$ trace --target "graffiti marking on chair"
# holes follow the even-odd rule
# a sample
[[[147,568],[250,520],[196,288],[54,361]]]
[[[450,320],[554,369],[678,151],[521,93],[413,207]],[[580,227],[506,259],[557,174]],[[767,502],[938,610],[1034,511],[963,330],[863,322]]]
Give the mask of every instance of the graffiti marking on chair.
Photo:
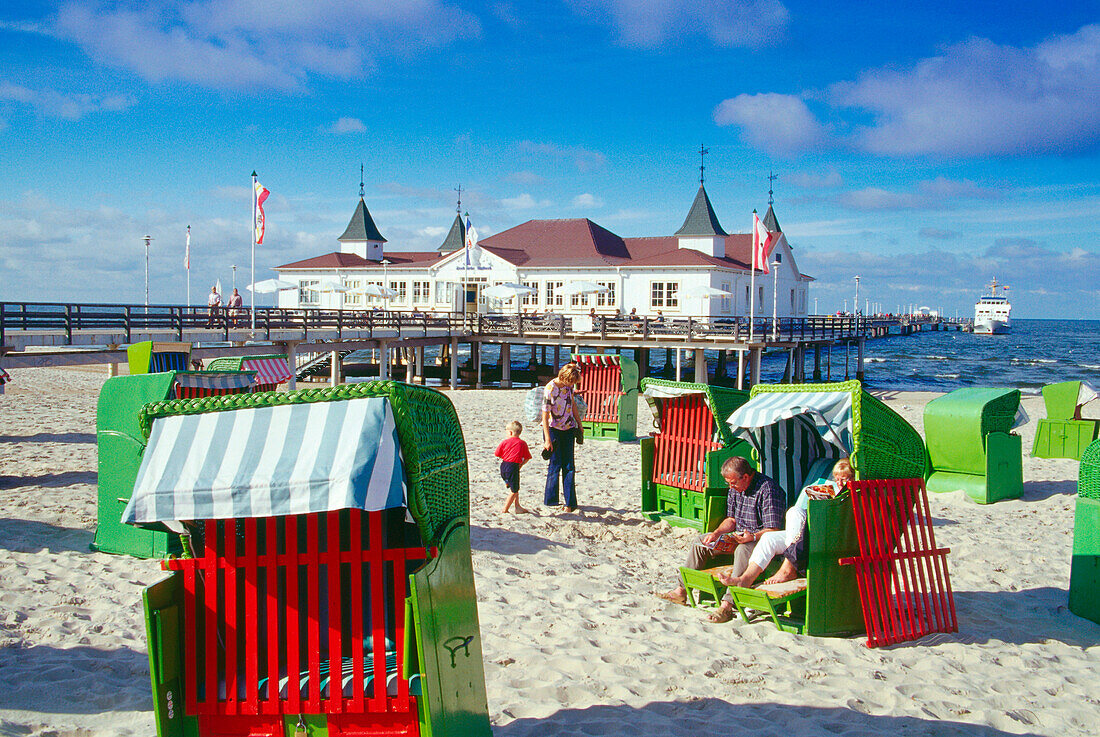
[[[451,668],[457,668],[456,659],[456,654],[461,649],[466,657],[470,657],[469,646],[475,636],[470,636],[455,636],[445,641],[442,645],[449,653],[451,658]]]

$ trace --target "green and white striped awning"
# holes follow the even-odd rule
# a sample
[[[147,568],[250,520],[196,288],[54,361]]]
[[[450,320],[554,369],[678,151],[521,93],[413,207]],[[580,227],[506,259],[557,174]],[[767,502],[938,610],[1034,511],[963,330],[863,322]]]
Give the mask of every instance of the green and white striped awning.
[[[362,398],[347,400],[286,405],[170,416],[155,420],[137,475],[133,494],[121,521],[132,524],[173,523],[177,521],[294,515],[353,508],[371,511],[406,506],[406,485],[393,412],[386,398]]]
[[[777,423],[782,420],[800,418],[815,428],[823,439],[849,454],[853,453],[852,398],[849,392],[765,392],[756,395],[729,417],[727,422],[735,433],[751,441],[754,431]]]

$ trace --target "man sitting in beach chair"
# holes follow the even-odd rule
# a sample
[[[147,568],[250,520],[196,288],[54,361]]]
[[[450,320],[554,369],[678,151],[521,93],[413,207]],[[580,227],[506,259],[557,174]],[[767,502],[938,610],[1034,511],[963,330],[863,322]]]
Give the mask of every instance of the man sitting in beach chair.
[[[716,576],[723,585],[734,587],[751,587],[776,556],[782,556],[783,560],[777,572],[766,580],[764,584],[784,583],[799,578],[799,564],[804,552],[804,534],[807,520],[809,499],[814,498],[834,498],[855,478],[849,459],[843,458],[836,461],[832,471],[832,481],[828,484],[820,484],[815,480],[803,488],[796,502],[786,513],[786,525],[785,530],[765,533],[756,544],[746,568],[740,576],[720,573]]]
[[[753,550],[763,536],[780,530],[786,505],[785,494],[775,481],[762,473],[755,471],[745,458],[734,456],[724,462],[721,469],[722,475],[729,485],[727,516],[714,531],[698,537],[691,547],[684,567],[701,571],[715,564],[718,557],[733,555],[733,563],[730,572],[736,576],[742,575],[748,567]],[[716,610],[707,617],[712,623],[728,622],[733,616],[733,599],[727,595]],[[660,598],[682,605],[687,604],[687,589],[682,578],[674,589],[657,594]]]

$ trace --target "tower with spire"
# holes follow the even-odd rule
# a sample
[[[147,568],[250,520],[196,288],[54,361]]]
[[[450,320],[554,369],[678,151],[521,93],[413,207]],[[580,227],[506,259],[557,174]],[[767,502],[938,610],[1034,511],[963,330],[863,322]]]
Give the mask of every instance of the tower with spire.
[[[338,238],[341,253],[348,253],[355,254],[367,260],[381,262],[384,257],[384,244],[386,240],[379,231],[365,204],[364,198],[365,188],[363,172],[363,166],[361,163],[361,177],[359,197],[359,201],[348,225],[343,234]]]
[[[461,198],[462,186],[460,185],[454,189],[458,194],[456,209],[456,216],[448,233],[444,240],[436,250],[441,254],[447,254],[462,249],[465,244],[466,229],[461,213]]]
[[[728,234],[722,229],[705,188],[705,165],[702,159],[709,151],[701,145],[699,151],[701,159],[700,170],[700,185],[692,205],[682,226],[674,235],[678,237],[678,248],[693,249],[715,257],[725,256],[725,239]]]

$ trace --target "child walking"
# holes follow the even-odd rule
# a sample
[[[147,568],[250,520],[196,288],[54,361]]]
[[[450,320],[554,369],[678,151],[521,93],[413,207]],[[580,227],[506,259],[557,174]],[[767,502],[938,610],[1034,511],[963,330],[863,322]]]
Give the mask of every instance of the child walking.
[[[508,513],[511,507],[513,514],[529,512],[519,504],[519,488],[520,470],[532,457],[527,443],[520,438],[523,429],[520,422],[513,420],[506,425],[508,436],[498,446],[495,452],[495,456],[501,459],[500,474],[510,494],[501,513]]]

